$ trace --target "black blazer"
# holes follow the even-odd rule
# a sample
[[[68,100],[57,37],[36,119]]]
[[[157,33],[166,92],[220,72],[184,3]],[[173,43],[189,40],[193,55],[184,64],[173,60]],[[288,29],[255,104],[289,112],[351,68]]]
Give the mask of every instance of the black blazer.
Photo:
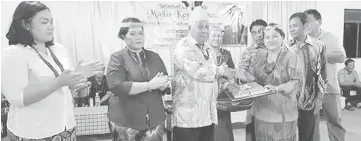
[[[144,76],[142,72],[135,59],[132,58],[131,53],[128,48],[126,48],[112,54],[108,65],[107,72],[107,81],[110,89],[114,94],[114,96],[110,98],[109,103],[108,116],[109,120],[113,122],[118,125],[140,130],[145,129],[146,127],[146,115],[149,111],[149,123],[150,127],[155,127],[165,121],[165,112],[163,103],[161,97],[163,93],[159,90],[148,91],[135,95],[128,95],[133,82],[147,82],[153,78],[158,72],[162,72],[165,74],[167,74],[166,68],[162,60],[158,54],[148,50],[144,50],[146,61],[145,61],[149,69],[149,76]]]

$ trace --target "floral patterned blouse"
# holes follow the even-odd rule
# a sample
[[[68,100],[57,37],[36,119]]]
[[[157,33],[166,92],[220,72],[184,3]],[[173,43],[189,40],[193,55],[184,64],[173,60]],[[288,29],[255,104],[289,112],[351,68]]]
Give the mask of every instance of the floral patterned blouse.
[[[189,36],[179,41],[175,50],[174,67],[174,77],[172,81],[173,95],[172,94],[173,103],[172,126],[187,128],[191,128],[202,127],[210,125],[213,123],[218,124],[216,104],[218,89],[216,78],[217,69],[216,56],[208,44],[205,44],[202,48],[198,44],[196,40]]]
[[[275,94],[259,97],[254,99],[253,107],[255,118],[263,121],[270,122],[282,122],[295,121],[298,116],[297,102],[296,95],[300,92],[302,84],[302,69],[299,64],[299,60],[295,54],[287,50],[282,49],[279,54],[276,61],[271,63],[267,62],[268,50],[261,50],[256,53],[255,57],[250,66],[250,73],[255,76],[257,83],[263,86],[272,85],[283,89],[283,91]]]

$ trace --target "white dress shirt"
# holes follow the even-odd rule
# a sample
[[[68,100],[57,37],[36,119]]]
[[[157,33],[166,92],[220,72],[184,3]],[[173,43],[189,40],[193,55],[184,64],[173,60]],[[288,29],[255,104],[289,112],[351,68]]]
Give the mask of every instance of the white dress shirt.
[[[43,99],[37,102],[27,106],[24,105],[24,94],[23,90],[28,86],[45,82],[55,79],[55,75],[51,70],[41,59],[34,49],[29,46],[19,45],[12,45],[2,50],[2,59],[1,57],[2,65],[1,69],[2,75],[1,79],[2,85],[2,92],[10,103],[11,104],[8,115],[7,126],[10,131],[19,137],[33,139],[38,139],[52,136],[62,132],[66,129],[74,128],[76,124],[73,107],[73,101],[71,93],[68,87],[62,87]],[[65,70],[69,69],[73,69],[73,67],[69,61],[66,49],[61,45],[57,44],[50,47],[63,66]],[[47,51],[47,55],[40,53],[44,58],[46,60],[61,74],[61,71],[59,67],[53,59],[48,49]]]
[[[326,47],[326,57],[327,59],[340,60],[344,60],[344,59],[346,56],[345,50],[342,45],[341,46],[335,36],[328,32],[321,30],[321,34],[317,39],[324,43]],[[338,80],[337,79],[337,64],[335,63],[331,63],[327,62],[326,65],[326,69],[327,81],[328,81],[326,85],[326,94],[340,94],[341,91]],[[334,55],[337,54],[338,52],[338,55]]]

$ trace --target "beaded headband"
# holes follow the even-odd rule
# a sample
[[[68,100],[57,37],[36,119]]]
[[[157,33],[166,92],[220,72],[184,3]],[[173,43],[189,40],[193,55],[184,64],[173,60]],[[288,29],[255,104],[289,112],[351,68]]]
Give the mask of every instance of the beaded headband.
[[[124,23],[125,22],[121,23],[121,27],[129,27],[127,28],[132,27],[143,27],[145,25],[142,21],[142,23],[134,22],[126,22]]]

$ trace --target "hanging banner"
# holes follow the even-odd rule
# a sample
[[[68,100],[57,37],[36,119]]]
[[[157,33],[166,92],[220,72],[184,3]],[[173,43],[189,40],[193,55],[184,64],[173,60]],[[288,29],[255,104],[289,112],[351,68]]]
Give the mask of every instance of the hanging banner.
[[[136,9],[136,14],[138,18],[146,23],[145,27],[145,37],[146,35],[145,44],[145,48],[164,47],[175,47],[178,41],[183,38],[187,36],[189,30],[188,23],[189,11],[184,4],[180,1],[174,1],[164,2],[158,1],[160,2],[133,2]],[[223,9],[228,7],[233,4],[230,3],[204,2],[203,2],[202,6],[208,13],[211,19],[215,19],[220,15],[220,11],[226,11]],[[233,30],[235,25],[228,25],[229,28],[226,28],[226,30],[231,33],[225,34],[229,40],[234,37],[229,36],[242,36],[237,31]],[[236,42],[237,38],[230,44],[241,44]],[[241,12],[245,11],[244,9],[240,11],[243,15],[246,15]],[[246,23],[244,19],[241,24]],[[247,33],[246,30],[241,32]],[[234,13],[229,13],[234,15]],[[227,41],[226,43],[231,41]],[[245,18],[241,17],[243,19]]]

